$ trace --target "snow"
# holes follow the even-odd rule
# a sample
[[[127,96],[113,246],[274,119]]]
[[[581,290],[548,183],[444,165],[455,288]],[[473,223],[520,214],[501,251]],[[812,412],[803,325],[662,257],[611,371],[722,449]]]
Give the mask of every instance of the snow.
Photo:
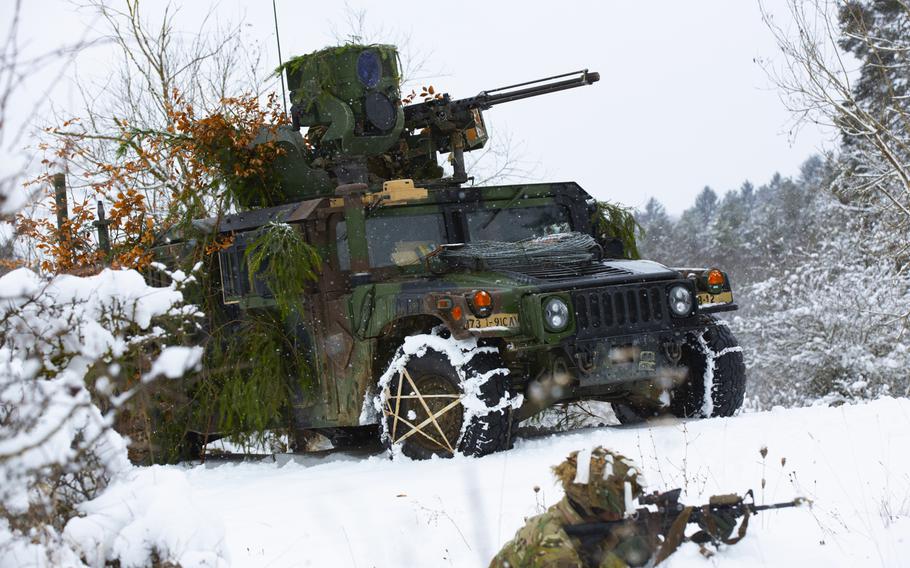
[[[204,567],[216,568],[230,565],[229,556],[225,543],[223,522],[194,500],[193,492],[185,473],[179,469],[154,466],[147,468],[137,468],[113,482],[101,496],[80,506],[80,512],[86,516],[74,518],[67,525],[63,535],[88,563],[92,567],[103,567],[107,558],[117,558],[123,568],[140,568],[151,564],[153,556],[178,562],[183,568]]]
[[[799,495],[811,499],[813,506],[762,513],[751,521],[746,539],[706,560],[693,544],[685,544],[665,565],[669,567],[834,566],[905,566],[910,551],[910,400],[888,398],[862,404],[749,413],[735,417],[652,424],[647,426],[594,428],[535,439],[519,439],[514,450],[480,458],[435,459],[421,462],[353,452],[281,457],[260,462],[159,467],[139,471],[180,473],[188,482],[171,501],[185,502],[217,530],[224,525],[224,550],[234,566],[483,566],[528,518],[563,496],[549,469],[574,451],[601,445],[629,456],[651,483],[649,490],[682,487],[686,503],[705,502],[710,495],[754,489],[758,503],[788,501]],[[148,489],[148,479],[134,482]],[[180,519],[167,520],[184,526]]]
[[[198,368],[204,353],[203,348],[198,346],[189,347],[183,346],[170,346],[163,349],[159,356],[153,364],[151,369],[143,378],[144,381],[152,380],[160,376],[164,376],[169,379],[175,379],[181,377],[188,372]]]
[[[163,338],[154,318],[162,316],[196,317],[195,307],[183,306],[178,288],[149,289],[137,273],[110,270],[89,278],[62,276],[48,281],[24,269],[0,277],[0,310],[11,330],[0,350],[0,406],[37,416],[29,428],[0,435],[0,461],[0,505],[13,516],[0,517],[0,566],[101,566],[114,562],[125,568],[161,561],[190,567],[257,566],[483,566],[529,517],[542,511],[563,496],[550,470],[572,451],[581,451],[578,480],[589,479],[589,451],[598,444],[631,457],[654,491],[682,487],[686,503],[703,503],[713,494],[754,490],[759,504],[808,497],[813,507],[763,513],[752,521],[745,540],[707,559],[688,543],[665,564],[671,567],[737,566],[856,565],[903,566],[910,548],[910,400],[885,398],[863,404],[783,410],[698,421],[670,421],[635,427],[599,427],[517,441],[515,450],[485,457],[417,462],[387,454],[324,452],[244,463],[134,467],[127,462],[125,440],[109,428],[112,419],[92,405],[83,378],[90,367],[108,370],[95,384],[99,393],[108,390],[121,371],[116,358],[138,342]],[[98,496],[74,500],[75,515],[61,532],[48,526],[24,535],[13,523],[45,503],[46,478],[69,481],[76,468],[101,476]],[[473,339],[457,341],[434,334],[408,338],[385,378],[430,348],[446,355],[458,370],[484,349]],[[163,346],[142,379],[175,378],[198,365],[202,352],[198,347]],[[507,396],[490,407],[478,398],[480,385],[506,369],[462,377],[467,413],[501,411],[521,400]],[[705,390],[710,392],[714,360],[730,349],[710,354]],[[900,343],[893,348],[895,364],[907,351]],[[856,392],[869,388],[863,379],[848,384]],[[175,281],[188,282],[194,277],[179,273]],[[377,410],[369,396],[364,411]],[[58,463],[74,469],[61,475]],[[78,461],[80,454],[98,461]]]
[[[142,489],[136,480],[148,476],[147,472],[133,469],[127,458],[127,441],[111,428],[114,414],[100,412],[95,400],[108,398],[104,407],[116,407],[140,387],[126,388],[114,396],[114,383],[125,360],[136,361],[140,354],[152,365],[143,382],[162,376],[176,378],[199,363],[202,351],[199,347],[168,346],[156,318],[168,318],[175,325],[192,324],[199,313],[194,306],[185,305],[178,287],[150,288],[137,271],[107,270],[89,278],[63,275],[47,280],[24,268],[0,276],[0,536],[0,566],[78,566],[82,556],[94,567],[117,560],[121,566],[145,565],[141,551],[153,547],[162,562],[179,559],[184,566],[216,566],[212,559],[220,559],[212,537],[183,551],[187,544],[199,541],[193,534],[212,532],[210,520],[196,516],[190,499],[180,500],[185,510],[168,508],[187,521],[180,526],[159,511],[169,504],[151,488]],[[76,553],[70,538],[58,531],[76,511],[89,515],[73,522],[104,526],[91,550]],[[152,497],[150,501],[124,498],[113,489],[119,482]],[[97,514],[98,508],[119,498],[129,514],[112,510]],[[89,392],[85,377],[92,371],[96,387],[94,398]],[[82,544],[93,542],[84,529],[75,543]],[[176,540],[167,525],[171,522],[185,537]],[[183,475],[179,472],[168,471],[165,476]],[[168,492],[179,496],[172,486]]]

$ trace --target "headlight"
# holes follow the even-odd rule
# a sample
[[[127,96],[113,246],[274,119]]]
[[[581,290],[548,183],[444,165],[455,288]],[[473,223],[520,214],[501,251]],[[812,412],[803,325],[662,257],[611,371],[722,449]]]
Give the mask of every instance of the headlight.
[[[670,309],[675,315],[680,317],[688,315],[691,311],[692,307],[692,295],[688,287],[681,285],[676,285],[670,288],[669,295]]]
[[[568,307],[564,301],[557,297],[552,297],[546,301],[544,311],[544,317],[546,328],[552,332],[558,332],[564,330],[567,326],[569,322],[569,312]]]

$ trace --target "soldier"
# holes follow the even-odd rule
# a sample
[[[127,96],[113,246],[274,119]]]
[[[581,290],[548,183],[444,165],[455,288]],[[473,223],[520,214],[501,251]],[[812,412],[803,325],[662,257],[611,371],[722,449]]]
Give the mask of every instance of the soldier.
[[[492,561],[491,568],[564,568],[588,566],[603,568],[621,568],[646,565],[660,544],[656,535],[648,534],[633,522],[622,523],[603,538],[583,546],[580,540],[569,537],[563,528],[568,525],[602,521],[622,521],[627,511],[633,511],[633,500],[643,494],[643,477],[628,458],[598,446],[589,452],[574,452],[553,470],[565,489],[565,497],[542,514],[528,520],[526,524]]]

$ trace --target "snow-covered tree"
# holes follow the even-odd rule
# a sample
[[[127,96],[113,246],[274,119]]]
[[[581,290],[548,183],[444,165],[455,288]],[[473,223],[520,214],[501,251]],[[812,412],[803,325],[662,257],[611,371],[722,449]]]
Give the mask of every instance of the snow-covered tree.
[[[674,239],[678,254],[685,258],[702,259],[702,254],[715,249],[716,245],[716,237],[715,226],[717,218],[718,200],[716,192],[707,185],[696,197],[694,205],[683,213],[674,230]]]
[[[842,141],[841,169],[834,187],[841,199],[862,207],[872,204],[893,230],[881,236],[891,241],[890,253],[905,258],[905,243],[910,222],[910,99],[907,95],[910,64],[910,3],[893,0],[855,0],[832,3],[825,0],[791,0],[792,27],[783,28],[767,16],[766,20],[784,55],[783,68],[770,70],[797,122],[805,120],[832,126],[839,131]]]
[[[733,319],[732,324],[745,349],[750,381],[749,396],[757,406],[805,404],[817,400],[867,398],[884,395],[910,396],[910,384],[906,379],[906,369],[910,363],[910,350],[903,339],[902,315],[910,298],[910,281],[883,252],[882,226],[871,225],[850,206],[845,206],[829,195],[819,194],[808,229],[813,235],[814,245],[802,251],[797,262],[782,264],[759,281],[747,282],[736,291],[748,307]]]
[[[677,222],[658,214],[654,205],[638,216],[647,230],[642,244],[647,256],[676,265],[720,266],[731,275],[739,311],[726,316],[745,350],[749,374],[747,395],[754,406],[807,404],[820,400],[907,394],[906,367],[902,322],[906,314],[910,280],[890,254],[893,227],[881,217],[875,204],[845,201],[831,192],[831,182],[839,171],[839,164],[831,158],[813,156],[802,165],[799,177],[789,178],[776,174],[756,190],[749,182],[718,199],[704,191]],[[679,248],[686,235],[697,234],[704,225],[713,226],[713,235]],[[650,228],[667,223],[674,238],[666,240]]]
[[[673,223],[666,211],[666,209],[657,199],[652,197],[647,203],[643,211],[637,212],[636,217],[643,231],[644,236],[638,240],[640,252],[643,257],[668,262],[672,261],[667,257],[673,237],[672,233]]]

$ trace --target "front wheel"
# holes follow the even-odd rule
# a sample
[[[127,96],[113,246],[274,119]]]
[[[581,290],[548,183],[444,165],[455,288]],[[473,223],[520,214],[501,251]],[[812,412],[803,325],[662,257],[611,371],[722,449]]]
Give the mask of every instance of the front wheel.
[[[414,459],[426,459],[432,456],[450,457],[457,453],[476,456],[485,455],[511,447],[510,425],[512,407],[506,387],[507,372],[498,353],[494,348],[478,348],[457,368],[445,354],[428,347],[422,353],[409,356],[399,353],[392,364],[393,374],[386,384],[380,386],[380,401],[384,418],[383,439],[388,447],[399,447],[404,455]],[[403,366],[395,363],[406,359]]]
[[[720,322],[711,316],[703,316],[706,327],[704,331],[689,338],[683,348],[683,362],[688,368],[687,381],[675,389],[671,406],[674,415],[681,418],[692,417],[722,417],[731,416],[743,405],[746,381],[745,368],[742,350],[728,326]]]

